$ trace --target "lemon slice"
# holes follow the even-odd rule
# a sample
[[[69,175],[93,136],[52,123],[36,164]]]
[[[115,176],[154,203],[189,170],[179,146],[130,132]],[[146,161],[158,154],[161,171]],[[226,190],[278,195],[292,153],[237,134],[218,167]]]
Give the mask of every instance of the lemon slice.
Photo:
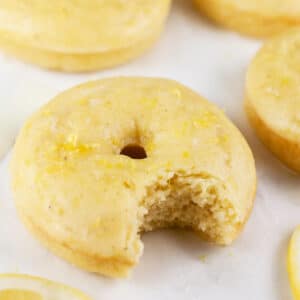
[[[36,277],[25,275],[6,274],[4,275],[0,275],[0,300],[90,300],[92,299],[77,290],[58,283],[53,282],[48,280]]]
[[[289,244],[287,265],[290,283],[293,295],[296,300],[300,300],[300,226],[298,226],[296,230],[294,232],[291,239]]]

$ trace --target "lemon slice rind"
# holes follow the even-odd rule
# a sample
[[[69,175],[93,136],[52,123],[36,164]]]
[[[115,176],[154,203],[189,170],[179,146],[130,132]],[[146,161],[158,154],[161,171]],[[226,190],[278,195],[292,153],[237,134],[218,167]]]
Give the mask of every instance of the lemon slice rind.
[[[84,294],[78,290],[59,283],[54,282],[49,280],[37,277],[27,275],[11,274],[4,274],[0,276],[0,291],[11,290],[31,291],[41,295],[43,300],[67,300],[93,300]]]

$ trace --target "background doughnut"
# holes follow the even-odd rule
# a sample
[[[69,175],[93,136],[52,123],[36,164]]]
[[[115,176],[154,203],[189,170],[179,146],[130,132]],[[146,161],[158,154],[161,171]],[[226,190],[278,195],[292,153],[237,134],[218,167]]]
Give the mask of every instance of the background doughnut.
[[[246,109],[248,113],[250,121],[259,137],[270,150],[283,162],[292,169],[299,172],[300,168],[300,77],[300,29],[295,29],[274,38],[267,42],[258,53],[250,65],[247,76],[246,89]]]
[[[46,68],[74,72],[96,70],[115,66],[134,58],[148,49],[157,39],[161,32],[167,16],[169,12],[170,0],[133,0],[129,1],[117,0],[83,0],[71,1],[63,0],[57,1],[29,0],[0,0],[0,48],[9,53],[19,58]]]
[[[220,25],[243,34],[258,37],[267,37],[281,32],[291,27],[300,25],[300,2],[297,0],[234,0],[193,0],[201,12]]]

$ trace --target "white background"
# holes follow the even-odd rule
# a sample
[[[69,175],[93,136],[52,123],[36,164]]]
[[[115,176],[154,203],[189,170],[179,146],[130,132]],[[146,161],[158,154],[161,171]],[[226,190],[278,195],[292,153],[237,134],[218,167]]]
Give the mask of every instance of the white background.
[[[177,0],[174,5],[165,31],[156,46],[144,56],[124,66],[108,71],[89,74],[69,75],[41,70],[4,56],[0,56],[0,151],[9,150],[24,118],[58,92],[83,81],[115,75],[138,75],[173,78],[189,86],[221,107],[245,135],[255,155],[259,180],[256,202],[252,216],[240,238],[229,248],[219,248],[208,245],[192,234],[174,231],[156,232],[143,236],[145,251],[140,263],[134,270],[132,277],[126,280],[114,280],[88,274],[71,266],[44,249],[23,227],[16,215],[9,185],[8,163],[9,155],[5,156],[0,168],[0,272],[19,272],[42,276],[77,287],[99,300],[140,299],[175,299],[286,300],[291,300],[285,265],[288,240],[294,228],[300,220],[300,193],[299,178],[285,168],[260,144],[250,128],[243,110],[244,79],[247,65],[259,47],[260,43],[217,28],[200,17],[188,0]]]

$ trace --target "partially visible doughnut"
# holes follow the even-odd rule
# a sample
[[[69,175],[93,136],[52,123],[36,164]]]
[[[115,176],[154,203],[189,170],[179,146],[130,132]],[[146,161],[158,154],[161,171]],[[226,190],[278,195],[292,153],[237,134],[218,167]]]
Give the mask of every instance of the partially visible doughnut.
[[[270,40],[264,45],[253,60],[248,70],[246,86],[246,107],[251,123],[259,137],[270,150],[283,162],[289,167],[295,171],[300,172],[300,29],[293,29]]]
[[[151,46],[161,33],[164,23],[169,12],[170,0],[133,0],[129,1],[119,0],[79,0],[75,1],[63,0],[56,1],[34,0],[0,0],[0,48],[24,60],[46,68],[73,72],[88,71],[111,67],[127,61],[139,55]]]
[[[143,249],[140,233],[160,228],[177,227],[191,229],[212,242],[221,245],[228,245],[237,237],[248,217],[253,204],[256,185],[256,174],[252,154],[242,135],[219,109],[192,91],[176,82],[164,79],[136,78],[113,78],[87,83],[62,93],[32,116],[26,123],[18,138],[13,152],[11,168],[17,210],[30,231],[53,251],[78,266],[90,271],[116,277],[125,276],[138,261]]]
[[[257,37],[267,37],[281,32],[291,27],[300,25],[300,2],[297,0],[221,0],[194,0],[201,12],[222,26],[246,35]]]

